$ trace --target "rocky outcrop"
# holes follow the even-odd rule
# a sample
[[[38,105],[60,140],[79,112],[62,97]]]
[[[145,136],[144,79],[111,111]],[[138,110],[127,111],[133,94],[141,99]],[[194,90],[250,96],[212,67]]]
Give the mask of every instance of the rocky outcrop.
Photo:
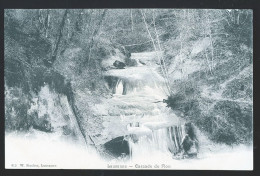
[[[124,136],[120,136],[120,137],[115,138],[107,142],[103,145],[103,147],[105,150],[107,152],[111,154],[115,157],[119,157],[123,154],[129,155],[130,151],[128,143],[129,142],[125,140]]]
[[[114,66],[118,69],[124,69],[126,66],[126,64],[120,61],[116,60],[113,64],[113,66]]]

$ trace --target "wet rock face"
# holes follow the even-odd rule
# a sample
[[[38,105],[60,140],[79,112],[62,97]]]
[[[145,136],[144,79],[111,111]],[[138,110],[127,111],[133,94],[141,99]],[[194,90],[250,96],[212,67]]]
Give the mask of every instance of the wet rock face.
[[[120,136],[120,137],[115,138],[105,143],[103,146],[106,151],[111,154],[115,157],[119,157],[123,154],[129,155],[130,150],[129,149],[128,141],[125,140],[124,136]]]
[[[134,59],[129,58],[124,61],[126,61],[126,65],[131,67],[136,66],[138,65],[137,61]]]
[[[106,76],[104,77],[106,82],[107,82],[109,89],[112,90],[112,93],[115,94],[119,92],[121,93],[119,94],[126,95],[129,89],[131,89],[130,85],[129,84],[126,80],[121,79],[117,77],[111,76]],[[121,92],[117,90],[120,83],[121,84],[122,84],[123,87],[122,92]]]
[[[113,64],[113,66],[114,66],[118,69],[125,69],[123,68],[127,65],[126,64],[120,61],[116,60]]]
[[[116,86],[118,82],[119,78],[111,76],[106,76],[104,77],[106,81],[108,84],[109,89],[111,89],[113,94],[115,93]]]
[[[52,128],[49,116],[46,114],[42,117],[36,118],[34,119],[33,128],[36,129],[46,132],[52,132],[53,130],[53,128]]]
[[[190,140],[194,140],[197,139],[194,128],[193,124],[191,122],[187,122],[186,124],[185,122],[184,129],[185,129],[185,133],[192,139]]]

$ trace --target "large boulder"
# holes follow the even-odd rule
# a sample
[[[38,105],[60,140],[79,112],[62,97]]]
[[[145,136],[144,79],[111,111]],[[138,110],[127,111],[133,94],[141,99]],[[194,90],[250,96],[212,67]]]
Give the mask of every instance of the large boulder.
[[[113,66],[114,66],[118,69],[125,69],[123,68],[127,65],[126,64],[120,61],[116,60],[113,64]]]
[[[120,136],[120,137],[115,138],[105,143],[103,146],[105,150],[106,151],[111,154],[115,157],[119,157],[123,154],[129,155],[130,151],[130,149],[128,143],[125,139],[124,136]]]
[[[138,64],[136,60],[135,59],[127,58],[125,61],[127,66],[131,66],[129,67],[133,66],[137,66]]]

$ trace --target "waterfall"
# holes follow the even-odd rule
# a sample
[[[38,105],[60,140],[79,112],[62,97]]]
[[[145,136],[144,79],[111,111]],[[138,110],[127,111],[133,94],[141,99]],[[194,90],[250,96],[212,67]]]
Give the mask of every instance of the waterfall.
[[[154,130],[152,130],[151,134],[142,135],[130,134],[130,139],[129,137],[128,142],[130,153],[130,158],[133,159],[139,156],[139,155],[144,156],[149,156],[153,153],[159,151],[168,155],[173,155],[179,152],[180,150],[181,143],[185,133],[184,132],[184,126],[182,125],[174,125],[176,126],[171,126]]]
[[[115,90],[115,94],[121,94],[122,96],[124,89],[123,81],[120,79],[119,79],[116,86]]]
[[[141,157],[145,158],[152,157],[151,160],[155,160],[154,156],[160,153],[169,157],[178,152],[179,152],[182,139],[183,139],[183,127],[180,119],[172,113],[170,108],[165,105],[162,100],[167,98],[165,80],[159,73],[160,69],[154,56],[153,53],[147,53],[147,57],[140,58],[138,59],[147,64],[133,67],[127,67],[124,69],[112,69],[107,71],[104,75],[109,88],[114,95],[110,100],[107,100],[107,108],[109,112],[105,122],[106,127],[103,133],[107,135],[112,143],[121,136],[126,136],[127,141],[129,152],[122,152],[125,153],[129,153],[131,160],[135,160]],[[119,117],[124,117],[119,121]]]
[[[125,95],[131,93],[135,93],[141,90],[146,86],[154,87],[158,87],[158,85],[154,82],[148,84],[142,80],[129,80],[116,77],[115,77],[109,76],[111,77],[105,77],[106,81],[107,80],[109,88],[111,89],[113,94],[120,95]]]

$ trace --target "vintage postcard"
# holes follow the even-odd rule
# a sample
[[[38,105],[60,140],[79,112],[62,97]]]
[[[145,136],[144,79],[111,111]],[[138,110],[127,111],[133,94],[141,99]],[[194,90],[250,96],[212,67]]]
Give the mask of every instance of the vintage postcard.
[[[5,131],[5,168],[10,169],[99,169],[194,170],[253,170],[253,11],[249,9],[5,9],[4,15]]]

